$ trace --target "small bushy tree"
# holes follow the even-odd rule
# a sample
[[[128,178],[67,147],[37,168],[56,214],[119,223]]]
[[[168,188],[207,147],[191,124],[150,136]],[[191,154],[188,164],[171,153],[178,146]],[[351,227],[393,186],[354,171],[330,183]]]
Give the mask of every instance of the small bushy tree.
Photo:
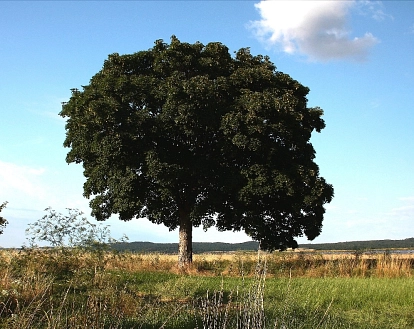
[[[110,236],[109,225],[95,224],[89,221],[80,210],[76,209],[67,208],[69,214],[65,215],[57,212],[49,207],[44,210],[48,213],[34,223],[29,224],[26,230],[27,239],[29,243],[29,259],[38,242],[44,242],[54,248],[47,255],[52,261],[50,270],[57,276],[66,275],[79,268],[78,261],[85,253],[93,257],[87,258],[93,260],[91,269],[94,269],[93,274],[95,275],[99,272],[105,269],[107,261],[106,255],[113,243],[126,241],[128,237],[124,236],[121,240],[116,240]]]
[[[74,247],[102,249],[118,241],[111,237],[110,232],[109,225],[96,224],[89,222],[80,210],[68,208],[68,215],[61,214],[49,207],[44,210],[49,212],[36,222],[29,224],[26,230],[30,246],[36,246],[36,241],[46,242],[53,247],[58,247],[62,248],[69,247]],[[125,236],[120,240],[127,240]]]
[[[3,231],[4,229],[8,223],[8,222],[4,217],[0,216],[0,234],[3,234]],[[0,205],[0,212],[5,208],[8,202],[6,201],[4,202]]]

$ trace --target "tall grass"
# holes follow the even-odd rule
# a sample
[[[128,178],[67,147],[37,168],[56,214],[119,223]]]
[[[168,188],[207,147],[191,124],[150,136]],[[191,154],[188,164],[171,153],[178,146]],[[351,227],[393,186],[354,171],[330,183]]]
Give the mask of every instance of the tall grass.
[[[20,329],[31,328],[161,328],[167,329],[242,328],[310,328],[414,328],[414,318],[412,312],[414,283],[411,278],[413,269],[412,259],[387,253],[380,255],[329,255],[298,253],[287,253],[261,254],[259,261],[256,253],[246,253],[195,255],[193,266],[184,273],[176,266],[177,257],[168,255],[120,253],[109,252],[98,254],[80,249],[56,250],[27,249],[20,251],[1,250],[0,255],[0,328]]]
[[[262,258],[267,262],[267,277],[274,277],[361,277],[365,278],[372,277],[383,277],[387,278],[404,277],[412,277],[414,273],[414,256],[391,254],[387,252],[380,254],[362,254],[358,253],[340,254],[331,254],[296,252],[277,253],[263,253]],[[213,275],[238,276],[242,275],[254,276],[257,263],[257,254],[250,252],[236,252],[232,253],[216,253],[193,255],[193,266],[187,270],[187,274],[200,275]],[[176,266],[177,262],[177,255],[123,253],[121,257],[113,257],[107,260],[106,268],[122,269],[126,271],[168,271],[174,273],[180,273],[180,269]]]

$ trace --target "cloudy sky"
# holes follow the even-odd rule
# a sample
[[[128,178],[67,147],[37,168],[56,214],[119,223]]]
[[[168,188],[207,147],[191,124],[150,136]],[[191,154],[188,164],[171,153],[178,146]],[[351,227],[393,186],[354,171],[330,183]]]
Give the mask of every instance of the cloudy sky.
[[[379,239],[402,239],[414,236],[414,113],[412,102],[414,87],[414,2],[404,1],[194,1],[39,2],[0,1],[0,202],[10,202],[1,214],[11,222],[0,239],[0,247],[20,247],[25,241],[25,227],[45,215],[44,209],[49,206],[65,214],[65,208],[77,208],[89,214],[88,201],[82,197],[84,179],[81,165],[66,165],[65,158],[67,151],[62,145],[65,135],[64,120],[58,116],[62,102],[70,98],[70,89],[88,84],[90,78],[101,69],[104,60],[112,53],[126,54],[151,48],[157,39],[168,41],[173,34],[185,43],[220,41],[233,51],[249,46],[253,54],[269,55],[278,68],[310,88],[309,106],[320,106],[325,112],[326,129],[312,138],[322,176],[335,187],[335,198],[327,207],[322,233],[314,243]],[[164,226],[156,226],[143,219],[123,223],[114,216],[109,222],[113,237],[119,237],[125,232],[132,241],[175,242],[179,232],[169,232]],[[211,228],[207,233],[197,229],[194,234],[194,241],[242,242],[249,239],[242,233],[220,233]]]

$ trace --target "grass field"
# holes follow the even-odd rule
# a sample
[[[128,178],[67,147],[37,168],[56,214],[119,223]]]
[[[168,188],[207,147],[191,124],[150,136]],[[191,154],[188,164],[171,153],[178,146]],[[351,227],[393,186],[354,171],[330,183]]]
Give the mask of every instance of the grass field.
[[[413,258],[386,253],[379,255],[362,254],[336,255],[311,254],[300,252],[290,252],[265,254],[238,252],[234,253],[194,255],[193,266],[184,272],[176,268],[177,256],[84,251],[79,249],[67,250],[41,250],[30,249],[22,251],[0,251],[0,328],[166,328],[174,329],[217,328],[285,328],[330,328],[414,328],[414,301]]]

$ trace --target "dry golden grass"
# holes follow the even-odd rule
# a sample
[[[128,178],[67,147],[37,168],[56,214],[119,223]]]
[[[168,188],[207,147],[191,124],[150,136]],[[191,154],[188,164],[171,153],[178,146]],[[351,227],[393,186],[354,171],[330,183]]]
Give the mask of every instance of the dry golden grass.
[[[34,324],[48,322],[44,328],[62,328],[64,323],[69,328],[108,328],[106,321],[114,321],[114,328],[121,328],[121,323],[126,319],[151,323],[156,323],[162,311],[167,321],[172,321],[171,315],[182,311],[181,317],[189,316],[184,308],[191,304],[193,297],[199,294],[198,289],[212,291],[220,286],[216,284],[224,280],[249,282],[254,280],[240,280],[240,276],[287,278],[296,278],[301,283],[330,282],[339,282],[334,279],[325,280],[301,279],[299,278],[375,278],[412,278],[414,268],[414,255],[344,253],[330,254],[302,252],[260,253],[260,262],[256,252],[211,253],[194,255],[192,266],[185,271],[184,275],[170,275],[170,273],[183,273],[177,266],[178,256],[152,253],[144,254],[102,252],[95,252],[75,249],[71,250],[28,250],[20,252],[16,251],[0,250],[0,327],[15,329],[35,328]],[[346,280],[340,282],[378,282],[382,285],[388,282],[412,282],[412,280]],[[271,280],[272,284],[279,285],[291,279]],[[240,309],[243,315],[257,304],[248,304],[247,309]],[[181,323],[174,328],[184,328]],[[226,278],[213,278],[220,275]]]
[[[331,253],[295,251],[268,253],[260,251],[260,257],[267,263],[267,275],[275,277],[412,277],[414,273],[414,254],[407,254],[385,253],[381,254],[365,253]],[[164,271],[174,273],[183,273],[182,269],[177,267],[178,255],[150,253],[145,254],[131,253],[114,253],[110,252],[98,253],[87,251],[70,252],[66,254],[42,250],[34,250],[29,253],[10,250],[0,250],[0,285],[7,288],[10,284],[9,279],[12,268],[24,263],[25,271],[28,277],[56,272],[75,271],[80,268],[88,268],[112,270],[120,270],[129,272],[146,271]],[[197,275],[205,275],[250,276],[255,274],[258,257],[258,252],[233,252],[229,253],[216,253],[194,254],[192,266],[185,270],[186,274]],[[56,258],[60,259],[56,268]]]
[[[414,273],[414,255],[406,254],[361,254],[345,253],[327,254],[315,252],[295,252],[269,253],[261,252],[260,256],[267,264],[267,272],[269,276],[278,277],[394,277],[411,277]],[[234,252],[230,253],[216,253],[194,254],[192,266],[186,270],[186,274],[199,275],[218,275],[237,276],[241,275],[250,276],[255,274],[258,256],[257,252]],[[123,254],[119,257],[108,259],[106,265],[108,269],[120,269],[128,271],[168,271],[174,273],[183,273],[177,266],[178,255],[150,254],[134,254]]]

